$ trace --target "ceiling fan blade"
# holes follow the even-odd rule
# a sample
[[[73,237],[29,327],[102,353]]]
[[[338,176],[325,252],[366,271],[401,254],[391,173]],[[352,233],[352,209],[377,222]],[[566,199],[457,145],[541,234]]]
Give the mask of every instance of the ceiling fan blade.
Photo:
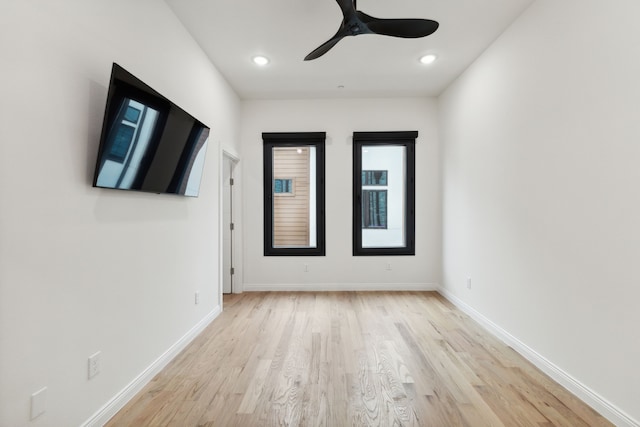
[[[373,17],[359,11],[356,12],[359,19],[374,33],[382,35],[406,38],[416,38],[428,36],[436,31],[439,27],[439,23],[433,20],[421,19],[382,19]]]
[[[342,11],[344,17],[346,18],[353,15],[356,11],[355,6],[355,1],[353,0],[336,0]]]
[[[345,36],[339,31],[334,37],[324,43],[307,55],[304,59],[306,61],[316,59],[320,57],[326,53],[341,40]]]

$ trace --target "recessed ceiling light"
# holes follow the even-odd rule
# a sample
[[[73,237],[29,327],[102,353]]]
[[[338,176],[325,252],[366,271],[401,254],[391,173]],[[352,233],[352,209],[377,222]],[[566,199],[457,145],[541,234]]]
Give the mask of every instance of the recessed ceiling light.
[[[252,59],[254,63],[260,66],[264,66],[268,64],[270,62],[268,58],[263,56],[254,56]]]
[[[431,64],[437,59],[437,56],[434,54],[428,54],[421,57],[420,60],[421,63],[426,65]]]

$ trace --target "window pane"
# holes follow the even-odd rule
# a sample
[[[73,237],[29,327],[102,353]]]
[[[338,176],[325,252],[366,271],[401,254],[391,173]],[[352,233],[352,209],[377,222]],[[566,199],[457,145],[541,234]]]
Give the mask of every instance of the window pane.
[[[121,123],[118,127],[115,136],[114,141],[109,154],[109,159],[122,163],[125,159],[130,147],[135,131],[135,127]]]
[[[362,185],[380,185],[387,186],[387,171],[385,170],[374,171],[368,170],[362,170]]]
[[[141,111],[140,109],[129,106],[126,111],[124,117],[124,119],[135,124],[137,123],[140,116]]]
[[[362,228],[379,228],[387,229],[387,190],[363,190],[362,195]]]
[[[402,247],[406,246],[405,225],[405,217],[406,147],[399,145],[363,145],[361,153],[363,178],[362,183],[362,248],[383,248]]]
[[[274,133],[262,132],[263,144],[264,230],[264,256],[325,256],[325,191],[324,180],[325,160],[324,147],[326,136],[325,132],[280,132]]]
[[[289,195],[293,194],[293,179],[277,179],[277,177],[274,181],[274,194],[279,195]]]
[[[353,256],[415,255],[415,142],[418,135],[418,131],[392,131],[388,132],[353,132]]]
[[[273,248],[315,248],[317,244],[316,233],[315,180],[316,148],[312,146],[290,146],[286,147],[273,147]],[[293,182],[295,182],[295,193],[293,187]]]

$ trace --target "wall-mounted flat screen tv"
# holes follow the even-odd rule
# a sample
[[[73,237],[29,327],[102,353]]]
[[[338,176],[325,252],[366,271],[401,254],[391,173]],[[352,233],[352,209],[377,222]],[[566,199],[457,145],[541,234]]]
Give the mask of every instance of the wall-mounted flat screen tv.
[[[97,187],[158,193],[166,193],[198,197],[209,132],[209,128],[120,66],[114,62],[108,93],[93,186]]]

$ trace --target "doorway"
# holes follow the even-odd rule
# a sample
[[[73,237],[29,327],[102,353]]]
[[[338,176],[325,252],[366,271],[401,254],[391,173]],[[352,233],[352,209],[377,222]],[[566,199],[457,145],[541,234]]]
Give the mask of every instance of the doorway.
[[[222,195],[221,199],[222,211],[222,294],[229,294],[234,292],[234,276],[235,272],[234,265],[234,231],[235,231],[233,202],[234,198],[234,169],[237,162],[236,158],[223,151],[222,166]]]

